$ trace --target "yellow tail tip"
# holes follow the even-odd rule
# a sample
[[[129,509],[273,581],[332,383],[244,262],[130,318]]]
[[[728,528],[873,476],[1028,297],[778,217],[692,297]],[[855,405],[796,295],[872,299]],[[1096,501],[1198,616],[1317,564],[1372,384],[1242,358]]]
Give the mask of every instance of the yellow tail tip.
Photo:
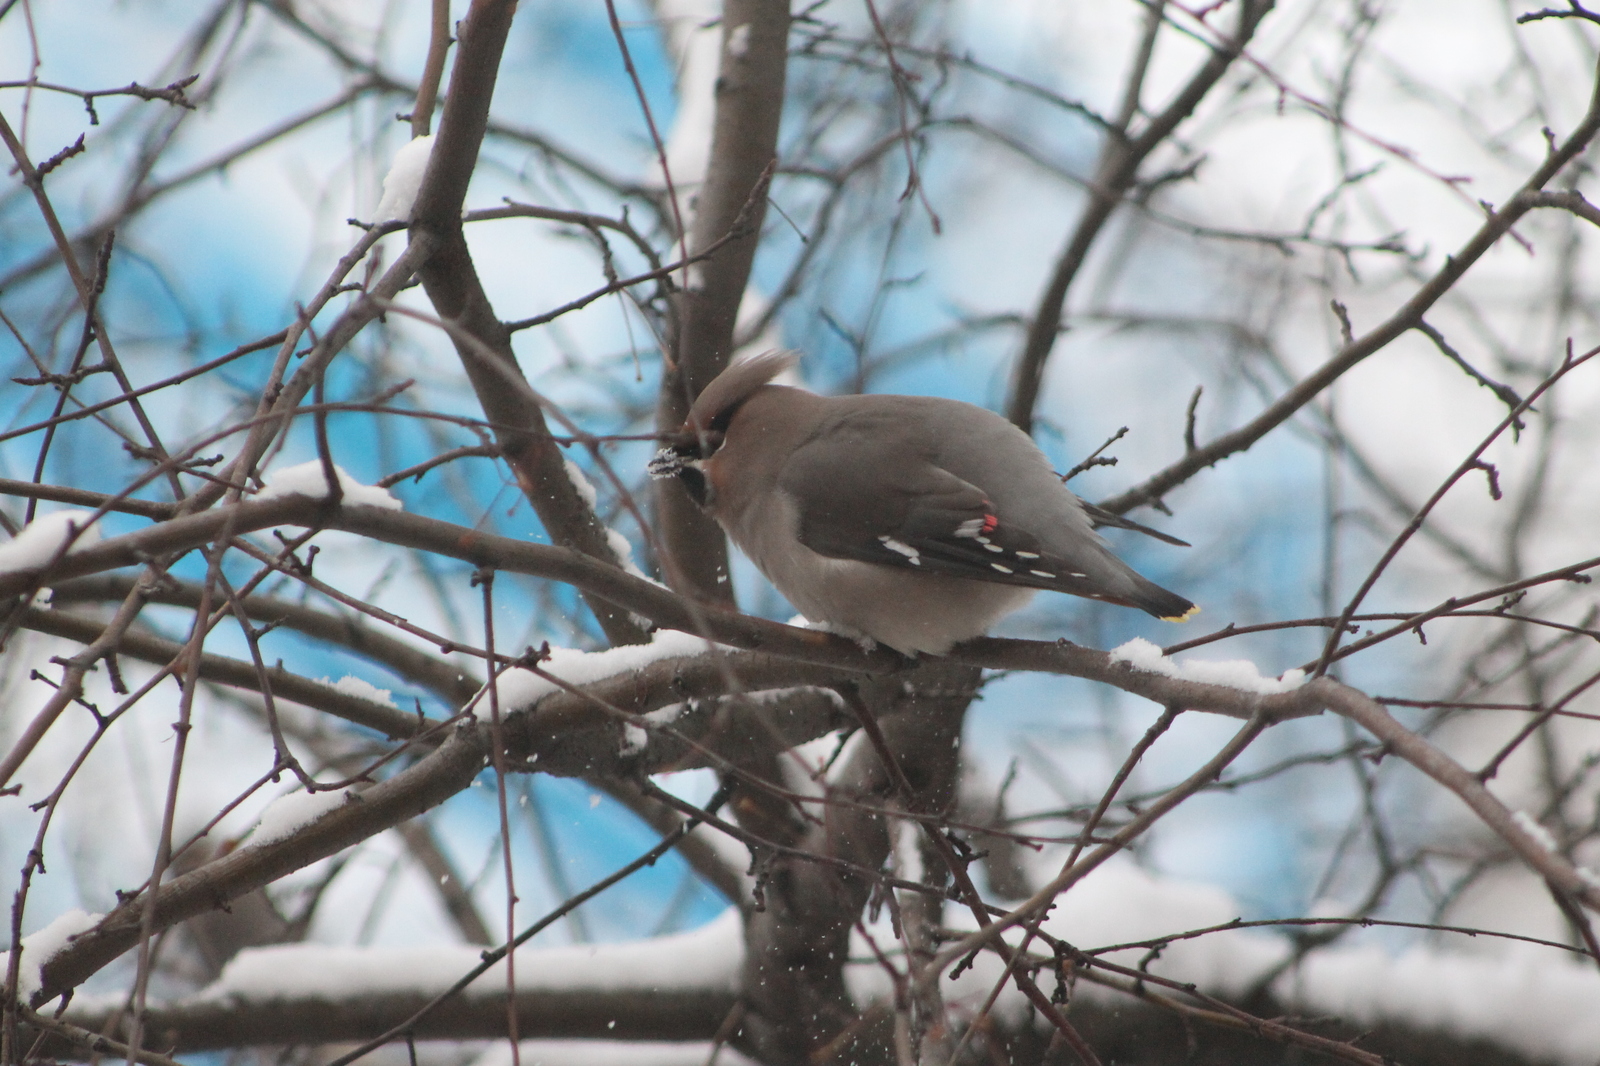
[[[1188,610],[1181,615],[1177,616],[1165,616],[1160,620],[1176,623],[1183,623],[1190,620],[1201,611],[1201,607],[1197,605],[1191,605]]]

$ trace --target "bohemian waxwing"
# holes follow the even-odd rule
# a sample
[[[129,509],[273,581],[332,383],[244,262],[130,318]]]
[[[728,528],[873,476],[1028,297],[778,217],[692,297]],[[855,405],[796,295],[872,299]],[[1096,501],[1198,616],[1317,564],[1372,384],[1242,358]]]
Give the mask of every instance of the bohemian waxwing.
[[[768,382],[796,362],[795,352],[771,352],[730,366],[699,395],[684,426],[649,464],[655,478],[675,476],[786,598],[809,619],[851,630],[903,652],[944,654],[955,643],[981,635],[1001,617],[1023,605],[1037,589],[1050,589],[1134,607],[1166,620],[1186,620],[1198,607],[1149,581],[1113,555],[1093,528],[1095,523],[1129,526],[1179,544],[1184,543],[1087,505],[1065,487],[1033,440],[1002,417],[969,403],[939,398],[890,395],[825,396]]]

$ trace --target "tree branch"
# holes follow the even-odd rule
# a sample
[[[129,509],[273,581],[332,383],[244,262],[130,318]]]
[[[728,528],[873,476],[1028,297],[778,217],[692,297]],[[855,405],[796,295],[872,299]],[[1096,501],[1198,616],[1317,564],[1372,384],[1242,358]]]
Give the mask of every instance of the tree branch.
[[[507,382],[527,384],[511,347],[509,332],[494,311],[478,277],[462,228],[462,208],[486,130],[498,68],[515,5],[514,0],[475,0],[460,26],[458,49],[433,151],[415,204],[412,223],[413,240],[428,234],[436,247],[416,271],[438,315],[480,343],[466,344],[452,332],[451,338],[488,421],[494,426],[497,445],[553,541],[613,565],[621,565],[604,528],[568,475],[564,456],[551,438],[543,411],[527,389],[507,388]],[[613,605],[585,597],[605,633],[613,643],[641,643],[648,635]]]
[[[1488,790],[1478,778],[1423,737],[1400,724],[1382,706],[1363,693],[1323,677],[1315,682],[1330,709],[1353,720],[1386,744],[1386,748],[1454,793],[1531,868],[1547,881],[1596,912],[1600,912],[1600,875],[1581,869],[1549,849],[1521,826],[1511,810]]]
[[[283,1044],[287,1035],[305,1046],[363,1041],[401,1025],[427,1005],[432,996],[421,992],[374,993],[332,1000],[297,987],[261,1001],[200,997],[148,1007],[146,1029],[151,1039],[175,1054]],[[582,1039],[637,1041],[708,1040],[736,1001],[731,989],[651,986],[608,988],[537,988],[518,992],[515,1002],[518,1032],[523,1039]],[[471,994],[451,997],[409,1028],[415,1040],[505,1040],[507,1008],[503,989],[481,992],[475,987]],[[114,1020],[114,1011],[97,1008],[85,1011],[69,1010],[66,1015],[79,1030],[95,1031]],[[60,1044],[50,1043],[45,1054],[70,1055]],[[170,1066],[171,1060],[159,1060],[151,1066]],[[538,965],[537,952],[524,965]]]
[[[332,685],[313,681],[280,665],[265,671],[274,696],[306,706],[376,731],[393,740],[415,736],[422,721],[419,717],[382,703],[347,694]],[[21,618],[23,628],[86,643],[95,642],[107,626],[103,621],[62,611],[27,608]],[[185,657],[186,645],[135,628],[121,634],[116,647],[121,654],[162,666]],[[209,653],[201,653],[198,676],[207,681],[260,692],[260,675],[250,661]]]
[[[458,726],[444,744],[401,772],[364,791],[280,841],[244,847],[158,887],[151,911],[152,931],[157,931],[209,910],[332,855],[435,806],[470,785],[484,765],[486,738],[476,723]],[[128,896],[93,928],[77,936],[39,966],[40,988],[29,1001],[35,1008],[71,990],[138,943],[147,894]]]
[[[1475,234],[1389,318],[1369,332],[1346,345],[1316,371],[1292,387],[1249,423],[1192,451],[1133,488],[1098,504],[1119,514],[1140,505],[1160,500],[1163,495],[1201,470],[1246,449],[1292,415],[1349,370],[1409,330],[1418,329],[1431,308],[1527,211],[1540,206],[1568,206],[1546,202],[1542,188],[1585,149],[1600,128],[1600,72],[1588,111],[1573,133],[1549,155],[1517,192],[1497,211],[1492,211]]]
[[[1242,0],[1234,34],[1211,48],[1211,54],[1167,107],[1149,121],[1137,135],[1130,136],[1117,127],[1106,130],[1093,177],[1088,184],[1089,199],[1051,275],[1030,322],[1022,350],[1015,365],[1006,412],[1008,418],[1026,433],[1032,431],[1034,413],[1046,363],[1058,336],[1068,290],[1081,269],[1095,240],[1117,206],[1137,182],[1139,167],[1194,109],[1233,63],[1273,5],[1273,0]],[[1144,74],[1144,60],[1137,57],[1129,76],[1128,92],[1134,102]],[[1140,57],[1151,45],[1141,40]],[[1125,103],[1130,118],[1134,109]]]
[[[482,678],[464,672],[462,666],[378,630],[362,616],[317,608],[283,598],[258,595],[246,597],[242,606],[252,619],[280,625],[316,639],[342,646],[425,688],[447,704],[462,704],[471,698],[482,685]],[[92,602],[125,596],[135,583],[133,578],[113,574],[62,582],[52,587],[51,606],[54,610],[73,603]],[[192,583],[175,580],[159,583],[144,596],[148,603],[194,608],[200,602],[200,588]]]
[[[730,242],[711,259],[690,269],[678,300],[676,327],[664,364],[656,412],[657,431],[676,431],[684,422],[694,398],[725,367],[732,354],[736,318],[759,241],[766,200],[764,193],[752,203],[775,159],[784,96],[790,19],[789,0],[725,0],[722,16],[722,41],[709,167],[696,199],[687,252],[692,256],[725,237],[748,211],[747,233]],[[720,528],[698,509],[675,478],[654,482],[658,531],[669,560],[666,577],[680,591],[707,602],[731,604],[726,543]]]

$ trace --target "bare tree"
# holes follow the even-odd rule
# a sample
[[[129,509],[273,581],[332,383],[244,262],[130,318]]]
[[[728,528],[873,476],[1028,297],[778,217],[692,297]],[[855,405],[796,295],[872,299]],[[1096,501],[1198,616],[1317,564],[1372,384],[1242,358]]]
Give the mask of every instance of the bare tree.
[[[179,15],[118,9],[101,24],[1,0],[0,128],[14,175],[0,199],[0,306],[12,382],[0,431],[4,693],[0,857],[15,870],[0,1063],[107,1055],[154,1064],[200,1049],[336,1065],[382,1054],[488,1063],[575,1038],[583,1061],[896,1062],[1592,1062],[1600,875],[1596,433],[1596,322],[1585,273],[1600,212],[1584,197],[1600,115],[1595,11],[1482,2],[1458,12],[1357,0],[1042,5],[670,0],[630,6],[437,1],[353,14],[344,4],[225,1]],[[917,659],[798,624],[673,481],[645,486],[645,458],[738,352],[796,346],[817,390],[939,391],[1003,409],[1112,517],[1147,508],[1195,548],[1118,547],[1205,606],[1216,627],[1174,645],[1106,605],[1041,601],[995,635]]]

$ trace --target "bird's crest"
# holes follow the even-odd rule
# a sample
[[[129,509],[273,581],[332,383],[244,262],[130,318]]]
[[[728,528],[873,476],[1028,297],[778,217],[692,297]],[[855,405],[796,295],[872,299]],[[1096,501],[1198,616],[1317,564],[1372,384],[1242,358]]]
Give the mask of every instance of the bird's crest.
[[[741,403],[758,389],[798,362],[799,354],[791,350],[773,350],[730,365],[698,397],[692,407],[685,428],[691,431],[706,432],[724,430]]]

